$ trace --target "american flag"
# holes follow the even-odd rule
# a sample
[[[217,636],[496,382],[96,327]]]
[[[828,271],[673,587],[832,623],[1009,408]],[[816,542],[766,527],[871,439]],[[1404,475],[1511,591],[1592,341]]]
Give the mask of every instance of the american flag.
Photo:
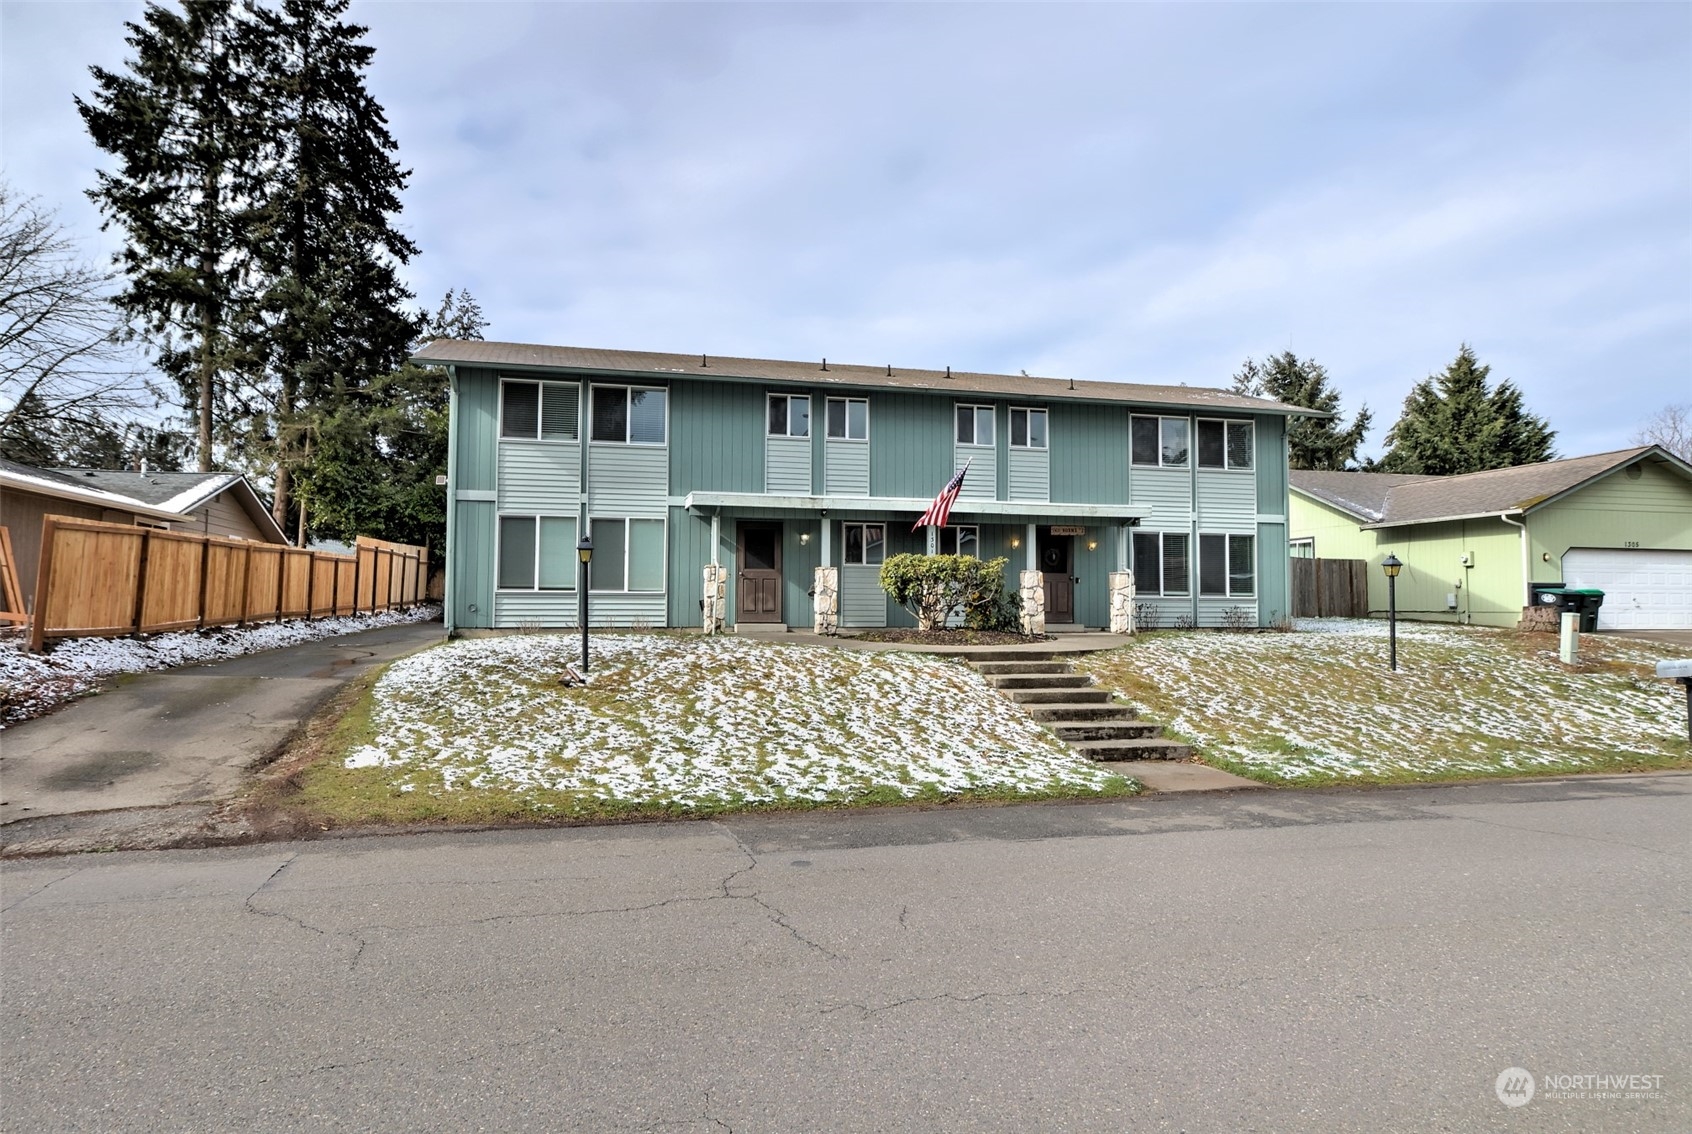
[[[957,499],[970,463],[967,459],[965,466],[959,469],[913,526],[912,532],[924,526],[945,527],[952,509]]]

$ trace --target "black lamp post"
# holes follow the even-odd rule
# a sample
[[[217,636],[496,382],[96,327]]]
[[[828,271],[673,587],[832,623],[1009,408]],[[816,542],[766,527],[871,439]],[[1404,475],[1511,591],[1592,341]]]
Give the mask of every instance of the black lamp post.
[[[591,535],[583,533],[576,546],[580,562],[579,587],[579,619],[582,637],[582,676],[586,678],[589,668],[588,592],[589,580],[589,566],[594,548]]]
[[[1381,563],[1389,585],[1389,668],[1396,672],[1396,580],[1403,566],[1402,562],[1391,552]]]

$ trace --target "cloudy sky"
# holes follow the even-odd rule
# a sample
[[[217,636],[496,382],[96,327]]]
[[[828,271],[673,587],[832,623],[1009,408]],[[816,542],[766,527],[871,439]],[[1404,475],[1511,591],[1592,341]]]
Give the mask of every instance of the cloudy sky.
[[[1290,349],[1326,365],[1352,410],[1365,401],[1376,413],[1375,452],[1413,382],[1442,368],[1466,341],[1555,426],[1563,455],[1621,447],[1652,410],[1692,399],[1692,5],[787,5],[354,2],[379,52],[369,83],[388,110],[412,177],[402,224],[423,249],[408,277],[422,299],[467,286],[484,305],[493,339],[1114,379],[1224,386],[1242,359]],[[0,16],[0,159],[13,186],[53,204],[94,256],[113,247],[83,193],[103,159],[84,136],[70,99],[89,90],[88,65],[122,66],[123,26],[140,4],[3,2]]]

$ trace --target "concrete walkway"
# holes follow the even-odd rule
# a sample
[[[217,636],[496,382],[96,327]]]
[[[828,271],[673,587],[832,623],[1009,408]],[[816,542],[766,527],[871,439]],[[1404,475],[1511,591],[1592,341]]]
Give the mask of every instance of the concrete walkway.
[[[350,678],[371,667],[443,639],[440,623],[409,623],[253,654],[219,663],[146,673],[121,679],[115,688],[0,732],[0,825],[43,816],[168,805],[222,798],[235,791],[247,769],[274,756],[325,699]]]

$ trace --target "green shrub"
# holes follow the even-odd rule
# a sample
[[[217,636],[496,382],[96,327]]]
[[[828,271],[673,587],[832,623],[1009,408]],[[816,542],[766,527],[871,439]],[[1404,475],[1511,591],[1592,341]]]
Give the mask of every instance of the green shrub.
[[[879,581],[889,596],[917,619],[919,629],[926,631],[943,629],[951,617],[961,611],[969,629],[1017,631],[1019,624],[1019,604],[1015,593],[1007,593],[1004,582],[1005,557],[984,561],[971,556],[900,554],[884,560]]]

